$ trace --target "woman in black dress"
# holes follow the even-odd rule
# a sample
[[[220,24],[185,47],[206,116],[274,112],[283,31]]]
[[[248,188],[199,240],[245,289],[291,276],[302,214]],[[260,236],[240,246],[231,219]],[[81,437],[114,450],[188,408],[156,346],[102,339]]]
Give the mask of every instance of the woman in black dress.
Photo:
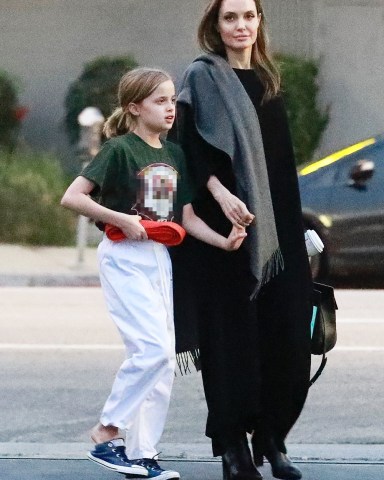
[[[197,58],[186,71],[178,99],[177,139],[183,147],[196,189],[195,212],[217,231],[226,236],[233,225],[247,226],[248,237],[237,252],[224,252],[191,238],[173,252],[176,332],[179,352],[185,361],[189,353],[200,362],[208,410],[206,433],[212,440],[213,455],[222,455],[224,478],[234,480],[255,480],[263,478],[255,466],[262,465],[264,456],[269,460],[275,478],[301,479],[301,471],[294,466],[287,455],[285,439],[301,412],[309,388],[310,360],[311,277],[305,246],[295,162],[285,108],[279,91],[280,83],[279,75],[268,53],[264,14],[260,0],[214,0],[208,6],[199,28],[199,43],[206,53]],[[252,434],[253,463],[247,440],[247,432]]]

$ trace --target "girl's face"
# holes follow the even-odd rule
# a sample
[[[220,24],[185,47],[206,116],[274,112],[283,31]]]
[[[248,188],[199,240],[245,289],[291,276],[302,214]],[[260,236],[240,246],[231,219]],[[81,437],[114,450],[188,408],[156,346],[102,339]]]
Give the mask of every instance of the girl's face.
[[[175,103],[176,101],[175,88],[173,83],[170,79],[161,83],[151,94],[139,103],[131,103],[128,108],[135,117],[137,122],[138,127],[145,128],[148,132],[158,134],[170,130],[173,124],[175,117]]]
[[[245,50],[251,50],[257,38],[257,34],[261,16],[257,11],[256,5],[254,0],[223,0],[219,12],[217,27],[226,50],[230,50],[238,52]]]

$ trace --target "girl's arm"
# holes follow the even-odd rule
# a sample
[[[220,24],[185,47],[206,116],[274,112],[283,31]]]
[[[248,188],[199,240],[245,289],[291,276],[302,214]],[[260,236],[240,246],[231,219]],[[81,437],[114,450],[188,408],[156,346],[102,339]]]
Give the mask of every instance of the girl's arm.
[[[89,195],[96,185],[84,177],[78,176],[68,188],[61,200],[61,205],[89,218],[107,224],[111,224],[119,228],[124,234],[128,238],[132,240],[142,240],[147,239],[147,235],[145,229],[139,222],[142,218],[137,215],[129,215],[109,209],[95,202]]]
[[[237,250],[240,246],[247,235],[244,227],[234,225],[227,239],[213,230],[200,218],[195,214],[191,204],[188,204],[183,207],[183,218],[182,222],[183,226],[188,233],[198,239],[213,246],[229,251]]]
[[[207,183],[207,187],[222,209],[224,214],[233,225],[239,227],[246,227],[252,222],[255,217],[252,213],[249,212],[244,202],[234,195],[220,182],[216,176],[211,175]]]

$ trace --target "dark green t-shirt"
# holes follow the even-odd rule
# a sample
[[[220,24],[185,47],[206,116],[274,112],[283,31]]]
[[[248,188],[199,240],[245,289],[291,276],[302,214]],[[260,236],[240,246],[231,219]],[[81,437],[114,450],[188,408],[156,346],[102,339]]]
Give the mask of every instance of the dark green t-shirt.
[[[162,148],[155,148],[149,145],[134,133],[130,133],[113,138],[105,142],[100,151],[91,162],[80,174],[95,184],[91,197],[107,208],[129,214],[138,214],[144,219],[160,221],[172,221],[181,222],[182,207],[192,201],[192,192],[188,181],[184,155],[180,147],[170,142],[162,140]]]

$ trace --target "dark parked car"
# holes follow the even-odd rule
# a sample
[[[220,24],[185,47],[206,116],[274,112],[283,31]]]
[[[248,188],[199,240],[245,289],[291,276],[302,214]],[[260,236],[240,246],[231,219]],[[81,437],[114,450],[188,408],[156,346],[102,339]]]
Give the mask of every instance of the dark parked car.
[[[329,275],[343,276],[348,275],[376,275],[384,277],[384,134],[363,141],[335,153],[325,158],[305,165],[299,168],[299,181],[305,227],[316,231],[325,245],[324,253],[311,258],[312,273],[315,278],[323,278]]]

